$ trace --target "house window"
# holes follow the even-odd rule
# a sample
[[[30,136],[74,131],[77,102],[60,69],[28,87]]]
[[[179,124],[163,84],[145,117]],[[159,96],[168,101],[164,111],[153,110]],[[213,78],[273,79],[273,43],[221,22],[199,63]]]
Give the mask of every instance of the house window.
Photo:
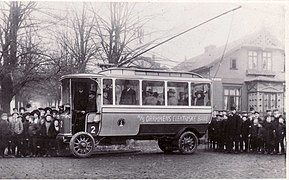
[[[257,67],[258,55],[256,51],[249,51],[248,54],[249,65],[249,69],[257,69]]]
[[[263,52],[262,55],[262,69],[265,70],[271,71],[272,61],[272,57],[271,52]]]
[[[231,59],[230,68],[231,69],[237,69],[237,63],[236,59]]]
[[[239,110],[241,106],[241,88],[239,87],[225,87],[224,90],[224,109],[229,110],[231,106],[236,107],[237,110]]]

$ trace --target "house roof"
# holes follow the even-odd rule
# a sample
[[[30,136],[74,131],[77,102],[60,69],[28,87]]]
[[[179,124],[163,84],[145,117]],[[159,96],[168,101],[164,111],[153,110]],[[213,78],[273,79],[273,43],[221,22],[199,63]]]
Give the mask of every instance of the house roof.
[[[284,46],[285,45],[280,42],[266,30],[264,29],[263,29],[259,31],[232,42],[228,44],[225,52],[224,57],[238,50],[243,47],[259,47],[263,49],[268,48],[270,48],[284,50]],[[204,68],[208,68],[217,63],[221,60],[224,52],[225,45],[223,45],[223,46],[215,48],[198,56],[194,57],[183,62],[173,68],[175,70],[190,71]]]
[[[258,77],[247,77],[245,80],[245,82],[252,82],[257,81],[272,82],[285,82],[284,78],[283,80],[278,78],[270,77],[260,76],[256,76]]]

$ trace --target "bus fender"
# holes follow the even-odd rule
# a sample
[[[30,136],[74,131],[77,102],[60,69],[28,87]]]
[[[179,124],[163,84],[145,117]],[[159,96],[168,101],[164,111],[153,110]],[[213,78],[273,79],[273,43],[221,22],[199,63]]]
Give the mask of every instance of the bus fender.
[[[185,127],[180,130],[178,132],[175,136],[175,139],[179,139],[179,138],[184,132],[189,131],[193,132],[199,139],[201,135],[200,134],[196,129],[189,127]]]

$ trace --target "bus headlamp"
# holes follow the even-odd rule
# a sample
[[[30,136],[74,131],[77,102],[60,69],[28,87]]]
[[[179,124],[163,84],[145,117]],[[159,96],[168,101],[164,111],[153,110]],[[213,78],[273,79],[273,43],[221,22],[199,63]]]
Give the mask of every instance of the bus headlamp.
[[[93,120],[95,123],[101,122],[100,121],[100,115],[96,115]]]

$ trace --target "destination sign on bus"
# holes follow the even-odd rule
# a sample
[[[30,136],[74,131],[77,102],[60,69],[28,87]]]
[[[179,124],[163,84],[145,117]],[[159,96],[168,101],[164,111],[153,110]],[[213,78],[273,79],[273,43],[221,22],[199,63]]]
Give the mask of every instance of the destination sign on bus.
[[[184,123],[195,124],[208,123],[210,119],[210,115],[206,114],[193,114],[189,115],[185,114],[175,114],[171,115],[153,114],[155,115],[149,114],[142,114],[137,116],[137,119],[140,120],[141,123],[146,124],[153,124],[157,123],[157,124],[161,123],[172,124],[180,124]]]

